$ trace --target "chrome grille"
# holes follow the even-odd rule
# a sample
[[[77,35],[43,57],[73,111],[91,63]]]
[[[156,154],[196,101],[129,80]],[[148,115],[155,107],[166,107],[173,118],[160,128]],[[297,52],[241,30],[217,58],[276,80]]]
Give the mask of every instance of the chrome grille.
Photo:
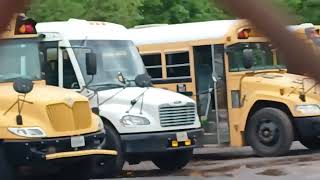
[[[172,106],[167,104],[165,105],[160,106],[160,122],[162,127],[182,126],[194,124],[196,116],[196,112],[195,105],[194,103],[188,103],[188,104],[180,106]]]

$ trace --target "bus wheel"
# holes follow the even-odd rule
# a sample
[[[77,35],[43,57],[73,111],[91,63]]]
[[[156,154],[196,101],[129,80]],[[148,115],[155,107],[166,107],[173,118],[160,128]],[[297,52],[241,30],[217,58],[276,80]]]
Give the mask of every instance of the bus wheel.
[[[181,169],[187,165],[192,158],[193,154],[193,150],[179,150],[181,151],[177,151],[164,153],[158,156],[154,159],[152,161],[156,166],[162,170],[171,171],[177,170]]]
[[[284,154],[288,152],[292,144],[294,138],[294,134],[292,125],[290,120],[287,114],[282,111],[278,109],[272,108],[263,108],[255,113],[250,119],[247,126],[246,131],[246,139],[249,144],[253,149],[258,156],[266,157],[275,156],[279,156]]]
[[[12,180],[17,179],[14,176],[13,168],[12,167],[7,160],[7,156],[6,158],[5,153],[2,147],[0,145],[0,179],[3,180]]]
[[[110,178],[118,176],[121,172],[124,165],[125,160],[124,159],[124,154],[121,145],[121,141],[120,137],[117,132],[114,128],[109,126],[106,123],[105,127],[106,131],[106,144],[104,148],[106,149],[115,150],[118,152],[118,156],[97,156],[95,160],[94,159],[96,169],[94,167],[93,173],[95,178]]]
[[[320,138],[316,137],[300,137],[299,139],[300,143],[304,145],[306,147],[311,150],[319,150],[320,148]]]

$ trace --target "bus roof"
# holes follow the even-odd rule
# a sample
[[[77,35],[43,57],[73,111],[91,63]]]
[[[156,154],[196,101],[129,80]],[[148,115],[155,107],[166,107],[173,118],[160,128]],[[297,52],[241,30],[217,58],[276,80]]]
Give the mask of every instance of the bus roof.
[[[130,40],[127,30],[124,26],[117,24],[107,22],[89,21],[77,19],[70,19],[67,21],[38,23],[36,27],[39,33],[59,33],[64,39],[73,40],[80,40],[84,39],[91,40]]]
[[[299,30],[303,30],[307,28],[311,28],[315,26],[311,23],[303,23],[305,24],[296,25],[292,25],[287,27],[290,31],[294,32]]]
[[[156,26],[158,27],[137,28],[129,29],[130,35],[132,39],[136,45],[154,44],[169,43],[176,42],[189,41],[209,39],[214,39],[221,38],[225,37],[230,30],[233,26],[240,22],[248,22],[243,20],[221,20],[217,21],[213,21],[190,23],[170,25]]]

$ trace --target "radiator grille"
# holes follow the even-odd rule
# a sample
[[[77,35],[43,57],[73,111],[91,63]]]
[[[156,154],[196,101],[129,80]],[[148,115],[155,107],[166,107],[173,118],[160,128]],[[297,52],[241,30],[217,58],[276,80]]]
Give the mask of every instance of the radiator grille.
[[[53,128],[57,131],[69,131],[76,130],[85,129],[90,127],[92,121],[90,108],[88,102],[75,102],[72,108],[63,103],[56,104],[50,105],[47,108],[48,115]]]
[[[194,124],[196,117],[196,113],[195,104],[191,103],[188,103],[188,104],[181,106],[176,106],[164,105],[160,106],[160,119],[161,125],[162,127],[166,127],[181,126],[190,125]]]

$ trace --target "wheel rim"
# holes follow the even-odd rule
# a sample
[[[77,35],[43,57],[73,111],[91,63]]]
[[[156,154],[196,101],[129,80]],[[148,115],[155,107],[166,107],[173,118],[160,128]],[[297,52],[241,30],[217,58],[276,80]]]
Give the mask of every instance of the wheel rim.
[[[257,129],[256,134],[258,138],[261,143],[267,146],[271,146],[275,145],[279,141],[280,135],[279,127],[278,126],[274,121],[270,120],[261,120],[259,124],[257,125]]]

